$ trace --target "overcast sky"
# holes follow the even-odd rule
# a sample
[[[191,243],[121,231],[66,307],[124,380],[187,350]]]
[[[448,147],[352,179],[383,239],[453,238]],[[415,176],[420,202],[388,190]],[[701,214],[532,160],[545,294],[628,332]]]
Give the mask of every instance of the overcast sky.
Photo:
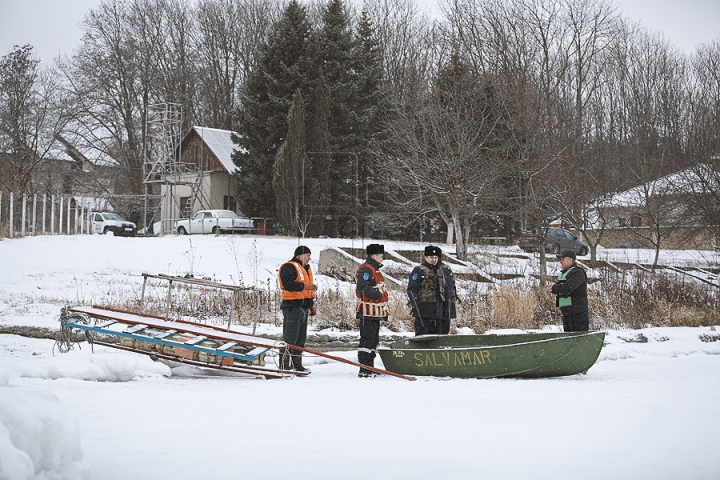
[[[100,4],[102,0],[0,0],[0,56],[9,53],[14,45],[32,44],[43,61],[48,64],[59,54],[70,54],[80,40],[82,33],[79,27],[86,12],[94,6]],[[720,37],[720,0],[613,0],[623,14],[640,22],[649,29],[662,31],[670,41],[676,44],[687,53],[691,53],[699,43],[707,43]],[[421,4],[434,5],[436,0],[418,0]]]

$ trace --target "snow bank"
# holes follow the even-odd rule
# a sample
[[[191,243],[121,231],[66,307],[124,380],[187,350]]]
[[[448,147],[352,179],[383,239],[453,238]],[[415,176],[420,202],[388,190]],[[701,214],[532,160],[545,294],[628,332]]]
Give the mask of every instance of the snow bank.
[[[70,480],[90,478],[89,468],[84,464],[80,440],[79,427],[76,419],[51,393],[25,391],[18,388],[7,386],[7,372],[0,374],[0,382],[4,381],[4,385],[0,387],[0,478],[11,480],[35,479],[40,480]]]
[[[0,348],[12,353],[3,360],[4,366],[11,368],[12,373],[6,372],[5,376],[13,377],[51,379],[70,378],[89,381],[125,382],[140,378],[171,376],[171,370],[166,364],[152,361],[149,357],[125,352],[113,351],[96,347],[94,353],[88,344],[75,345],[73,350],[65,354],[53,353],[53,342],[43,341],[11,335],[2,335],[0,339]],[[0,368],[0,385],[4,374]]]

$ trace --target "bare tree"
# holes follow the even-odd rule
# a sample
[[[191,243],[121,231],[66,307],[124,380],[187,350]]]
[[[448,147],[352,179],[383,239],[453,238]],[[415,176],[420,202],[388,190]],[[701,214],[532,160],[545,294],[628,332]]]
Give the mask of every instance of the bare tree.
[[[433,70],[439,63],[442,42],[428,15],[420,9],[414,0],[364,0],[364,8],[375,27],[376,34],[383,53],[383,60],[388,87],[397,104],[404,104],[412,101],[417,94],[424,89],[427,81],[433,74]]]
[[[700,46],[691,60],[691,74],[688,131],[688,155],[695,165],[685,174],[689,177],[687,184],[691,187],[687,193],[687,201],[699,215],[703,223],[714,230],[716,246],[720,244],[720,119],[720,109],[720,38],[708,44]]]
[[[196,8],[197,26],[196,45],[195,49],[200,62],[199,68],[203,122],[215,128],[232,129],[232,114],[238,106],[238,90],[251,70],[256,50],[269,32],[271,25],[281,16],[283,3],[279,0],[200,0]],[[198,120],[200,112],[195,115]]]
[[[496,92],[492,79],[474,75],[459,57],[454,57],[452,62],[442,69],[430,92],[417,105],[406,109],[393,120],[393,125],[388,129],[392,147],[387,151],[382,177],[392,179],[391,186],[401,189],[395,192],[388,189],[388,195],[421,209],[427,209],[431,204],[437,212],[445,213],[456,233],[456,252],[459,259],[466,259],[471,221],[482,212],[487,212],[487,203],[498,194],[505,146],[502,139],[505,120],[501,102],[496,101]]]
[[[51,149],[54,141],[54,135],[62,126],[53,100],[57,93],[57,86],[51,73],[40,66],[40,60],[35,56],[32,45],[17,46],[8,54],[0,58],[0,150],[2,154],[0,176],[0,186],[3,190],[21,193],[33,193],[33,173],[38,165]]]
[[[150,104],[163,101],[154,96],[158,65],[158,56],[166,34],[155,21],[165,5],[162,0],[138,0],[128,3],[117,0],[111,0],[101,4],[86,15],[83,25],[85,32],[81,45],[71,58],[58,64],[66,82],[66,95],[72,103],[73,114],[65,133],[71,143],[88,151],[98,152],[94,155],[99,161],[114,163],[122,169],[125,181],[121,191],[141,193],[144,144],[144,120]]]

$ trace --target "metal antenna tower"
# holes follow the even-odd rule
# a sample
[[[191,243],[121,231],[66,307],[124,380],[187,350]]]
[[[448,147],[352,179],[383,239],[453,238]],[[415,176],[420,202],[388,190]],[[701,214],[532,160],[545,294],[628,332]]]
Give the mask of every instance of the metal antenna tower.
[[[182,105],[174,103],[157,103],[149,106],[146,122],[146,148],[143,165],[144,180],[146,192],[151,184],[165,184],[165,189],[160,203],[162,212],[161,225],[161,234],[168,233],[168,227],[171,232],[173,226],[167,225],[167,221],[177,218],[180,210],[176,197],[176,185],[188,183],[180,180],[183,168],[180,162],[180,147],[183,135],[182,128]]]

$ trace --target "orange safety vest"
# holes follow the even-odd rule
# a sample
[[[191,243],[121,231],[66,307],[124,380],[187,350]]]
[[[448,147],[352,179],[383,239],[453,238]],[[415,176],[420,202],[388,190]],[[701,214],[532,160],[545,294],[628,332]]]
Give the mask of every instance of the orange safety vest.
[[[298,292],[292,291],[286,291],[282,283],[281,274],[283,266],[287,264],[293,265],[297,272],[297,280],[307,285],[313,284],[313,278],[311,269],[309,265],[307,270],[298,263],[293,261],[282,264],[278,272],[278,280],[282,293],[282,300],[293,300],[314,299],[316,296],[316,292],[311,290],[303,290]]]
[[[356,288],[356,295],[359,300],[356,308],[356,312],[361,312],[364,317],[389,317],[389,309],[388,302],[389,298],[382,273],[376,270],[373,266],[368,263],[364,263],[357,268],[355,278],[357,279],[361,269],[368,266],[373,274],[375,286],[382,294],[382,298],[379,300],[362,295]]]

